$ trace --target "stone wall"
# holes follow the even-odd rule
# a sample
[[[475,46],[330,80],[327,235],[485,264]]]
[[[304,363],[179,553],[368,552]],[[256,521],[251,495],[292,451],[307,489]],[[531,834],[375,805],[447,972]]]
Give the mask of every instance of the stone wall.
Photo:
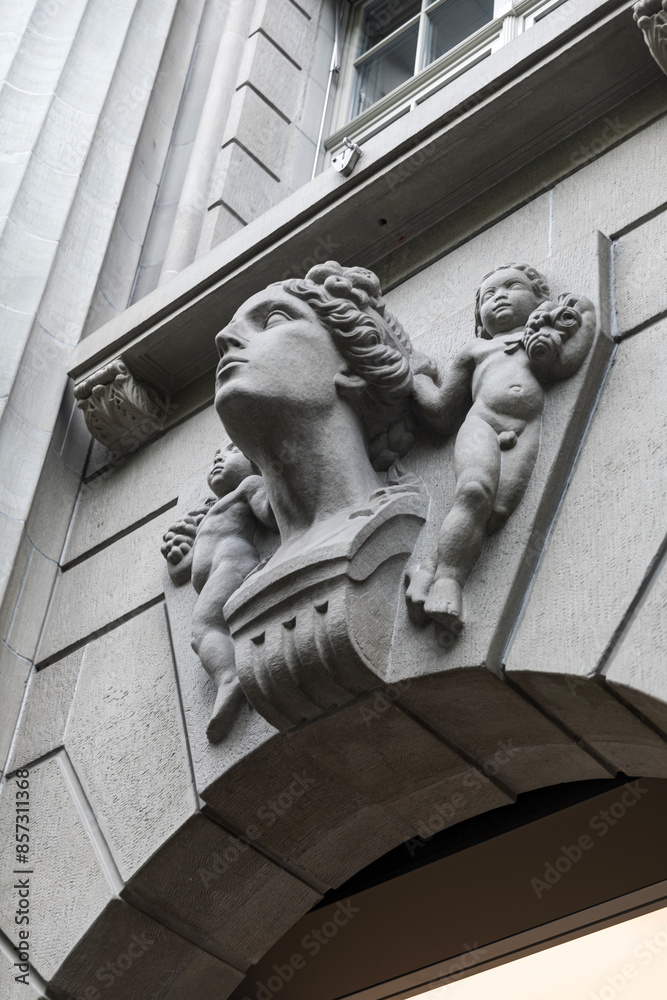
[[[120,463],[109,463],[98,449],[81,484],[82,431],[66,406],[46,462],[44,499],[31,511],[3,619],[6,735],[21,710],[5,773],[29,766],[34,806],[34,967],[43,979],[76,998],[221,997],[287,928],[325,892],[413,833],[435,803],[458,798],[457,821],[509,802],[519,793],[549,784],[615,774],[667,777],[665,649],[664,494],[667,463],[664,340],[665,219],[660,156],[667,129],[663,116],[640,131],[621,123],[618,145],[500,219],[489,214],[482,230],[442,256],[433,246],[429,265],[388,292],[388,302],[409,329],[415,345],[445,360],[472,331],[473,294],[482,275],[499,262],[526,260],[545,272],[556,290],[592,295],[601,315],[601,346],[589,370],[550,391],[540,460],[525,499],[506,529],[488,543],[471,585],[476,609],[467,638],[455,654],[443,654],[423,635],[410,656],[395,658],[384,686],[361,702],[291,736],[280,735],[247,708],[227,741],[212,747],[203,735],[213,690],[188,644],[188,616],[193,594],[170,585],[159,550],[162,533],[202,492],[207,466],[224,433],[208,404]],[[229,189],[222,177],[201,240],[221,238],[266,203],[249,204],[250,193],[297,183],[274,151],[306,144],[289,92],[267,102],[262,75],[272,59],[295,71],[314,12],[286,1],[294,25],[280,42],[270,5],[259,5],[219,162],[262,173],[262,183]],[[408,460],[446,503],[452,491],[451,444],[431,458],[418,449]],[[12,940],[12,895],[4,860],[1,927],[5,944]],[[12,780],[0,792],[3,851],[10,842]],[[576,434],[562,458],[551,445],[565,427]],[[134,956],[121,976],[108,968],[125,952]],[[283,815],[269,807],[281,794],[291,800]],[[399,603],[396,635],[409,626]],[[444,340],[441,316],[457,335]]]

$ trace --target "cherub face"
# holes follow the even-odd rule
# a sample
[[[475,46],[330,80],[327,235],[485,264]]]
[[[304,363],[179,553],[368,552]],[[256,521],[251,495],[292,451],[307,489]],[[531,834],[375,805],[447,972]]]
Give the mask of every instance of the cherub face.
[[[222,497],[237,487],[244,479],[253,474],[255,470],[250,462],[246,457],[234,444],[230,443],[226,446],[217,450],[215,454],[212,466],[207,478],[208,484],[211,489],[217,496]]]
[[[524,327],[529,317],[542,300],[533,289],[532,282],[524,272],[515,268],[506,268],[493,273],[482,283],[479,294],[480,314],[485,331],[492,337]]]

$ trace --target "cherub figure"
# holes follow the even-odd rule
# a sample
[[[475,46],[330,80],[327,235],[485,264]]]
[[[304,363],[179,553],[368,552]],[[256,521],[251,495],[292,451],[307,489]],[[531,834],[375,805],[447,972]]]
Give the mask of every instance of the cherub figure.
[[[245,698],[236,673],[234,644],[223,616],[223,606],[261,560],[253,539],[258,523],[275,531],[277,527],[267,499],[263,481],[256,468],[235,445],[231,444],[217,451],[207,481],[216,497],[190,513],[166,533],[161,551],[168,561],[170,574],[176,583],[185,583],[190,565],[192,584],[199,595],[194,608],[192,626],[192,646],[215,685],[217,691],[213,713],[206,729],[210,742],[218,742],[229,730]]]
[[[460,423],[454,454],[456,490],[452,508],[441,525],[436,556],[408,569],[406,598],[412,619],[419,624],[435,620],[440,644],[448,646],[463,628],[462,592],[482,549],[486,537],[502,527],[518,505],[525,492],[537,458],[545,399],[545,384],[569,376],[579,368],[592,343],[596,324],[594,306],[587,298],[565,294],[553,303],[545,278],[528,264],[505,264],[486,275],[477,291],[475,312],[476,338],[455,357],[448,372],[436,383],[426,375],[414,376],[414,397],[427,423],[437,432],[449,436]]]

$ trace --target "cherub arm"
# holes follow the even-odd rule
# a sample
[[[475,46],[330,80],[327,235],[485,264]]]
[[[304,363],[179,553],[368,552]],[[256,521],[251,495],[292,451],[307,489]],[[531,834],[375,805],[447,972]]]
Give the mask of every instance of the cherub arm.
[[[192,550],[197,532],[203,519],[208,512],[215,498],[211,497],[203,504],[192,510],[179,521],[170,527],[163,537],[162,554],[167,561],[168,571],[171,579],[178,587],[190,579],[192,564]]]
[[[250,476],[241,484],[252,512],[260,523],[266,528],[277,533],[278,527],[274,515],[269,503],[264,482],[261,476]]]
[[[524,345],[532,367],[541,380],[547,382],[569,377],[578,370],[591,347],[596,328],[596,315],[593,303],[586,296],[560,295],[557,307],[549,311],[542,306],[529,317],[524,338]]]
[[[468,346],[455,356],[444,376],[439,376],[436,383],[428,375],[420,374],[414,376],[413,385],[413,395],[418,411],[427,425],[440,434],[447,436],[453,433],[461,422],[472,403],[472,379],[476,363],[473,351]]]

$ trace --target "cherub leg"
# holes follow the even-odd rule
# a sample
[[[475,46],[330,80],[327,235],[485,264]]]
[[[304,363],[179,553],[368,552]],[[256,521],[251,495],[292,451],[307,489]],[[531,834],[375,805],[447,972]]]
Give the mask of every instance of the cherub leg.
[[[240,586],[248,572],[253,568],[254,563],[246,568],[224,561],[214,571],[202,589],[194,609],[193,618],[192,646],[216,687],[216,699],[212,715],[207,728],[207,736],[211,742],[218,742],[227,734],[245,700],[245,696],[236,673],[234,644],[223,617],[222,609],[230,596]]]
[[[496,432],[482,418],[469,413],[457,436],[454,459],[457,483],[453,506],[443,523],[438,539],[437,564],[434,578],[424,609],[425,613],[440,625],[439,640],[443,645],[449,644],[462,629],[462,593],[466,582],[482,550],[486,534],[487,523],[495,502],[500,478],[501,453]]]

